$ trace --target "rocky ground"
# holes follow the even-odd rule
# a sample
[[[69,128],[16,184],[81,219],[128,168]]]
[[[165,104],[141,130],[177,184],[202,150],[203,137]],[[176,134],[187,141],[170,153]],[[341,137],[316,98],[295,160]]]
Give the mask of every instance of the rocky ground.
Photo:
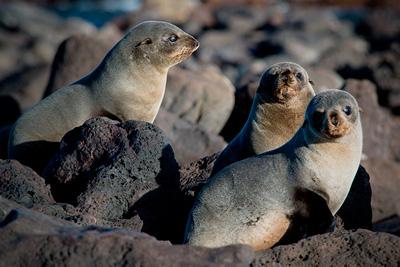
[[[47,9],[22,2],[0,3],[0,237],[0,266],[27,265],[61,265],[222,266],[266,266],[289,265],[300,266],[335,265],[400,266],[400,116],[400,11],[393,6],[376,8],[297,5],[293,3],[266,4],[262,1],[252,1],[246,5],[238,4],[246,1],[234,1],[229,5],[222,5],[222,1],[208,1],[204,4],[193,5],[186,1],[172,1],[180,4],[172,9],[165,8],[160,1],[145,1],[142,10],[116,17],[100,28],[78,18],[62,19]],[[308,71],[317,91],[340,87],[354,95],[363,109],[364,157],[346,202],[336,216],[337,226],[333,232],[305,238],[294,244],[277,246],[267,251],[255,253],[249,246],[236,245],[215,249],[181,245],[187,216],[196,195],[207,179],[218,153],[240,130],[246,119],[261,75],[270,65],[280,61],[296,61]],[[89,73],[126,31],[141,21],[150,19],[166,20],[176,24],[199,40],[202,46],[188,60],[170,70],[164,102],[154,124],[133,121],[119,122],[104,118],[94,118],[66,134],[57,153],[41,175],[13,160],[6,160],[6,148],[10,127],[20,114],[49,94]]]

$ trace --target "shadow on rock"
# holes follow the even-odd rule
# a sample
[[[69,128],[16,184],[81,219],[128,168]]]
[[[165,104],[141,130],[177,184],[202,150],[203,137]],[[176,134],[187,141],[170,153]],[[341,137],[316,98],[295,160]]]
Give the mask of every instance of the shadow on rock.
[[[45,171],[46,182],[50,183],[55,201],[69,203],[75,206],[82,214],[91,215],[98,219],[109,221],[117,221],[123,219],[136,220],[138,216],[143,223],[143,229],[134,229],[149,233],[160,239],[167,239],[173,242],[180,242],[182,227],[168,228],[178,224],[176,215],[181,213],[179,181],[179,167],[174,157],[174,153],[164,133],[156,126],[150,123],[134,121],[118,122],[101,117],[88,120],[80,127],[76,128],[65,135],[60,146],[60,153],[55,155]]]

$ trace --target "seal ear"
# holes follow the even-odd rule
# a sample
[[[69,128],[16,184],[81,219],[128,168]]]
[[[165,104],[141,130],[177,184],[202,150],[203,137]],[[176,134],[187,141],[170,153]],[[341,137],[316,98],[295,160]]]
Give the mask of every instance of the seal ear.
[[[147,38],[135,45],[135,47],[138,47],[142,45],[148,45],[152,43],[152,42],[151,38]]]

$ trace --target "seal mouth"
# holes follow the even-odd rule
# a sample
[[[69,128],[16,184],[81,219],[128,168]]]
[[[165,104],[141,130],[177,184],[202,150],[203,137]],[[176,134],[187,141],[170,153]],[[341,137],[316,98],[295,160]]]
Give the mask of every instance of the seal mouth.
[[[200,45],[198,41],[194,37],[190,36],[188,36],[185,38],[186,43],[183,47],[182,49],[181,49],[176,53],[172,55],[172,57],[174,60],[175,64],[177,64],[183,61],[189,57],[191,55],[198,49]]]
[[[293,74],[288,70],[279,75],[276,79],[274,85],[274,92],[272,98],[277,102],[281,103],[285,103],[290,99],[294,98],[297,94],[300,89],[298,82]]]

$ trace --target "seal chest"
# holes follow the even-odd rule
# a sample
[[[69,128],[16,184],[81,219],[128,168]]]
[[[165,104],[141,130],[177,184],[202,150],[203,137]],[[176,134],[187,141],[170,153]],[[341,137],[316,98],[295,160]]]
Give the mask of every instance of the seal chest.
[[[324,233],[330,229],[333,221],[333,216],[343,203],[349,191],[360,162],[362,147],[362,132],[358,105],[355,99],[349,93],[339,90],[329,90],[317,94],[310,102],[307,108],[304,122],[290,141],[277,149],[254,156],[235,163],[225,168],[209,180],[198,195],[188,219],[184,243],[212,247],[241,243],[250,245],[256,250],[263,250],[277,244],[283,244],[297,241],[305,235]]]
[[[306,109],[309,102],[315,94],[312,86],[312,82],[309,77],[305,69],[296,63],[288,62],[282,62],[272,65],[262,76],[252,106],[248,119],[240,133],[236,136],[220,154],[215,162],[210,176],[212,176],[225,167],[233,163],[251,156],[275,149],[289,141],[303,122]]]
[[[88,119],[98,116],[104,116],[122,121],[135,120],[153,122],[158,112],[165,90],[168,69],[187,58],[198,48],[199,44],[197,40],[174,25],[169,23],[157,21],[148,21],[137,25],[120,40],[107,54],[97,68],[85,77],[59,90],[41,101],[23,114],[14,125],[10,135],[8,151],[9,157],[31,167],[40,173],[58,148],[58,143],[67,132],[81,125]],[[40,160],[37,155],[41,155]]]

